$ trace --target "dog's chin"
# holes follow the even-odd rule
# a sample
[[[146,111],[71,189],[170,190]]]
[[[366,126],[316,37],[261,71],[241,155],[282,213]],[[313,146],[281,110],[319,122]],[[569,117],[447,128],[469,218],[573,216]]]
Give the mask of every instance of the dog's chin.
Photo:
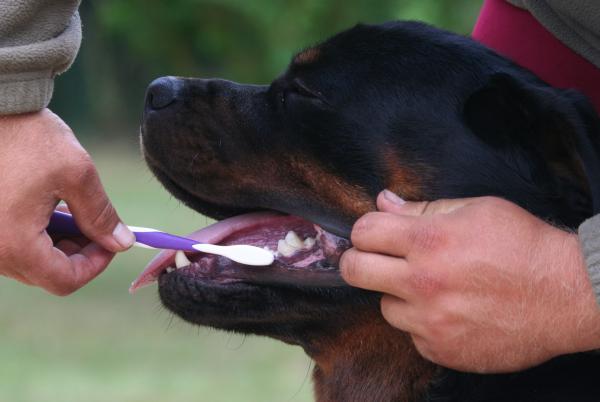
[[[263,285],[244,282],[222,283],[200,278],[191,278],[192,273],[184,271],[177,274],[161,275],[159,279],[159,290],[160,298],[164,306],[183,319],[194,324],[243,333],[268,336],[290,343],[305,346],[313,340],[328,333],[336,332],[350,323],[354,314],[360,311],[369,311],[374,315],[378,315],[379,295],[374,293],[350,287],[324,288],[297,286],[285,286]]]

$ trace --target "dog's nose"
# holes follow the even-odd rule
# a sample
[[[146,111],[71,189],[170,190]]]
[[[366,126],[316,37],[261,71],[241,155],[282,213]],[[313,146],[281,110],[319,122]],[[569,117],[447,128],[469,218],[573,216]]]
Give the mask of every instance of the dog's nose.
[[[147,90],[146,99],[146,107],[156,110],[162,109],[172,104],[176,99],[177,91],[176,78],[168,77],[160,77],[151,82]]]

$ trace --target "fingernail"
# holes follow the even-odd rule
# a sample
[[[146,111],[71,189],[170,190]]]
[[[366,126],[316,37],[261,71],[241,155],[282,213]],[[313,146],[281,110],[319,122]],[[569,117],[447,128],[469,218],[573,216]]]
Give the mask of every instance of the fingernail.
[[[397,205],[402,205],[406,203],[406,201],[401,198],[390,190],[385,189],[384,191],[383,189],[384,197],[384,198],[393,203]]]
[[[130,230],[127,226],[122,223],[118,223],[114,230],[112,234],[114,239],[124,248],[129,248],[135,243],[136,239],[134,234]]]

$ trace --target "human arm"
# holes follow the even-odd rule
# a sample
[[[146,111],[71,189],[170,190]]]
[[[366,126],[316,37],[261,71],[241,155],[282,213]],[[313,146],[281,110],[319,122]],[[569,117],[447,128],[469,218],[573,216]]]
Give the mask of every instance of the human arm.
[[[129,248],[134,243],[134,237],[120,221],[103,188],[91,158],[78,142],[72,132],[60,118],[48,110],[35,113],[0,117],[0,225],[0,274],[16,279],[24,283],[41,287],[56,295],[67,295],[83,286],[106,268],[116,252]],[[59,199],[66,202],[87,239],[68,240],[62,239],[55,243],[44,230]]]
[[[104,270],[116,252],[126,249],[134,243],[133,235],[120,221],[103,188],[91,158],[78,142],[72,132],[60,118],[45,108],[51,97],[54,77],[69,66],[77,53],[81,37],[81,28],[77,11],[78,1],[70,0],[45,1],[41,0],[17,0],[4,2],[0,8],[0,125],[0,248],[0,274],[43,288],[54,294],[65,295],[75,291]],[[53,241],[44,230],[51,214],[59,200],[66,201],[87,239]]]
[[[81,24],[77,10],[80,0],[12,0],[4,2],[0,8],[0,81],[0,114],[5,115],[38,111],[46,107],[51,99],[55,77],[66,70],[72,63],[77,53],[81,40]]]

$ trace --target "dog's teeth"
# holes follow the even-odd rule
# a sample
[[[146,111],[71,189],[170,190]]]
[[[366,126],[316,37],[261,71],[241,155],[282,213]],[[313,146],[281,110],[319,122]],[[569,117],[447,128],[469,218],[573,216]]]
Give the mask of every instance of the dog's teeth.
[[[176,269],[172,267],[167,267],[166,270],[167,273],[170,273],[174,271]]]
[[[298,251],[298,249],[288,244],[284,239],[280,239],[278,242],[277,250],[281,255],[285,257],[289,257],[291,256]]]
[[[176,252],[175,259],[175,264],[177,268],[181,268],[190,265],[191,263],[183,251],[179,250]]]
[[[296,249],[301,249],[304,247],[304,243],[302,239],[293,231],[289,231],[286,235],[285,238],[285,242],[290,246]]]
[[[284,239],[279,239],[277,247],[277,252],[281,255],[285,257],[290,257],[295,253],[301,250],[308,250],[312,248],[316,242],[316,238],[308,237],[304,240],[296,233],[293,231],[289,231],[286,235]]]
[[[316,241],[316,239],[311,237],[308,237],[304,240],[303,244],[305,249],[310,249],[315,245]]]

